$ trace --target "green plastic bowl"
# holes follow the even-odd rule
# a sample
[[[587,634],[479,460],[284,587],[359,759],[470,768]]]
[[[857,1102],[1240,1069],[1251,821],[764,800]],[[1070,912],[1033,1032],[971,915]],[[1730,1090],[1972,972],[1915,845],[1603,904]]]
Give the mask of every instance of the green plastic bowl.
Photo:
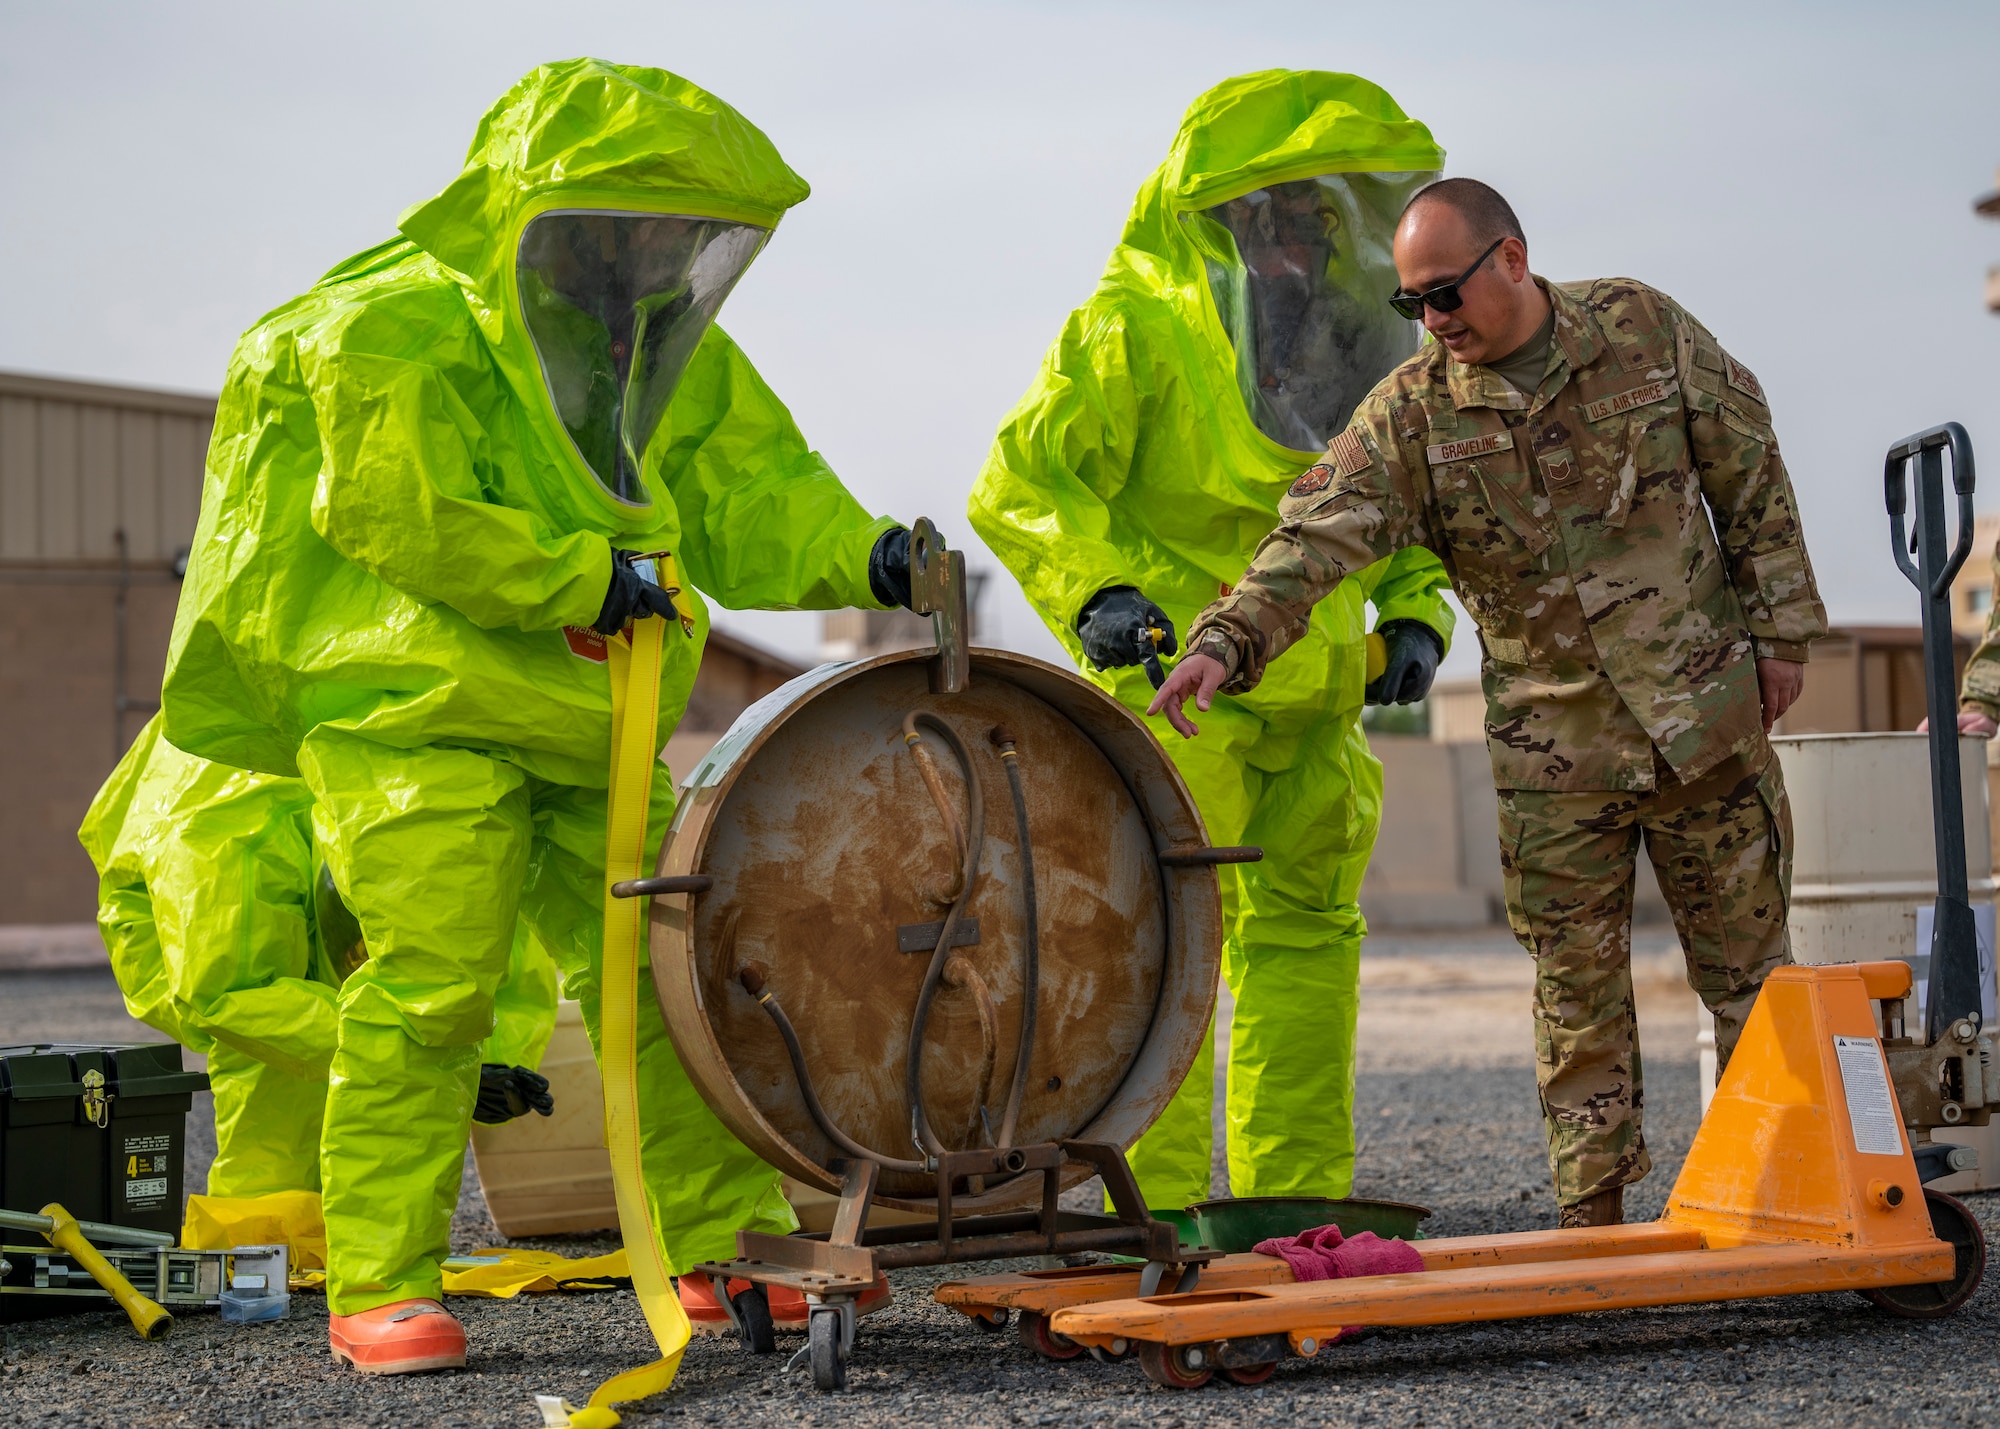
[[[1338,1199],[1315,1197],[1248,1197],[1206,1201],[1190,1206],[1202,1244],[1229,1253],[1247,1253],[1263,1240],[1296,1235],[1306,1230],[1330,1224],[1338,1225],[1345,1236],[1371,1231],[1383,1239],[1423,1239],[1420,1223],[1432,1215],[1430,1209],[1410,1204],[1356,1198]]]

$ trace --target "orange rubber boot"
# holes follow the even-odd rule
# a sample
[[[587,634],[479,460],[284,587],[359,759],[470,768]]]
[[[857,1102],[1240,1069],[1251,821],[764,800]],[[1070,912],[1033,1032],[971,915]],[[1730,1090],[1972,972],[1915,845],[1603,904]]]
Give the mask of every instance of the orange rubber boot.
[[[732,1331],[727,1313],[715,1301],[710,1280],[706,1275],[688,1275],[678,1278],[679,1299],[695,1334],[719,1337]],[[810,1307],[800,1292],[781,1286],[766,1287],[774,1328],[803,1333],[808,1327]],[[891,1290],[885,1276],[878,1276],[875,1285],[859,1297],[856,1315],[865,1316],[887,1306],[891,1299]],[[733,1279],[726,1284],[732,1298],[751,1286],[747,1280]]]
[[[365,1374],[395,1374],[464,1367],[466,1360],[466,1338],[462,1325],[435,1299],[409,1299],[351,1315],[330,1315],[330,1343],[333,1356]]]

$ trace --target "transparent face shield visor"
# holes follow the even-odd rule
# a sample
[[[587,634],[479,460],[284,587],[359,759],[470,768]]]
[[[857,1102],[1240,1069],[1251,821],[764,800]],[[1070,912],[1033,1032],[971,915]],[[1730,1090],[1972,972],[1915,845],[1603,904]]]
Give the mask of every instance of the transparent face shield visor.
[[[641,479],[646,451],[698,341],[732,288],[769,235],[768,229],[728,220],[600,211],[548,211],[533,218],[522,232],[517,267],[522,312],[556,411],[585,463],[610,495],[625,504],[650,504]]]
[[[1204,261],[1217,312],[1234,348],[1239,388],[1254,423],[1269,439],[1301,452],[1317,451],[1346,425],[1362,398],[1420,343],[1420,326],[1395,314],[1384,300],[1398,285],[1391,251],[1395,229],[1408,199],[1438,176],[1431,172],[1333,174],[1267,186],[1184,218]]]

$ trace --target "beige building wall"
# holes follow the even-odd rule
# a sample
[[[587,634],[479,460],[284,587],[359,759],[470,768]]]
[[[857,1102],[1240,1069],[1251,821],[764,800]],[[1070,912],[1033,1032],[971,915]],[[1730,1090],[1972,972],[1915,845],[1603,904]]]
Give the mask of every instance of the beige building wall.
[[[0,925],[89,921],[95,909],[95,879],[75,834],[89,801],[156,705],[179,584],[174,565],[193,537],[214,401],[205,397],[0,373]]]
[[[91,799],[157,705],[180,583],[177,573],[193,538],[215,401],[209,398],[0,372],[0,925],[85,924],[95,917],[95,875],[75,835]],[[799,664],[721,632],[711,632],[684,722],[665,755],[677,775],[683,775],[746,707],[804,670]]]

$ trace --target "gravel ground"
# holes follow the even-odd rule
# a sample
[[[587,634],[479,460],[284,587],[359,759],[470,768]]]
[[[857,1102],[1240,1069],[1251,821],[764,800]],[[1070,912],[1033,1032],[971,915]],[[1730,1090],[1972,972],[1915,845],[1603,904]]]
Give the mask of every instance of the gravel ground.
[[[1851,1294],[1385,1333],[1283,1366],[1265,1386],[1175,1393],[1154,1388],[1133,1365],[1043,1364],[1006,1335],[982,1335],[928,1299],[944,1272],[904,1272],[893,1307],[866,1322],[843,1395],[821,1396],[783,1362],[800,1339],[781,1335],[779,1356],[753,1360],[728,1341],[696,1340],[671,1394],[627,1409],[627,1423],[960,1425],[1535,1424],[1581,1419],[1630,1424],[1977,1424],[2000,1419],[2000,1275],[1952,1320],[1933,1326],[1890,1319]],[[188,1314],[171,1340],[144,1345],[108,1315],[7,1326],[0,1380],[0,1423],[43,1425],[535,1425],[535,1392],[582,1400],[597,1381],[648,1356],[651,1347],[629,1292],[453,1301],[470,1332],[471,1367],[461,1374],[370,1381],[333,1367],[326,1355],[323,1301],[296,1296],[288,1323],[240,1328]],[[1356,1192],[1433,1206],[1432,1236],[1546,1227],[1553,1221],[1526,1042],[1526,961],[1501,937],[1372,939],[1364,969],[1364,1055],[1357,1096],[1363,1143]],[[1657,1216],[1698,1119],[1691,1013],[1669,978],[1672,960],[1656,945],[1641,949],[1641,1019],[1648,1032],[1648,1129],[1657,1169],[1627,1200],[1633,1218]],[[77,973],[0,976],[10,1036],[126,1036],[107,977]],[[453,1229],[457,1248],[489,1243],[490,1223],[470,1186]],[[1992,1236],[2000,1235],[2000,1193],[1967,1198]],[[604,1242],[535,1242],[581,1255]]]

